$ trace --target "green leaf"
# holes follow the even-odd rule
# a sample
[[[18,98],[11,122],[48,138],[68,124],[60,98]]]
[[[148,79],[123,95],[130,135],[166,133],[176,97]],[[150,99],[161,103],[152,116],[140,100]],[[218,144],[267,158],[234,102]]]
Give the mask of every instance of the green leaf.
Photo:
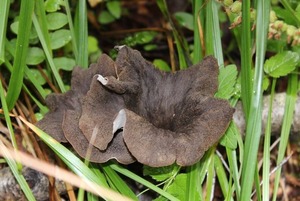
[[[173,196],[152,183],[139,176],[134,173],[130,171],[125,167],[123,167],[117,164],[111,163],[110,166],[112,169],[121,174],[141,184],[159,194],[162,196],[166,197],[168,200],[173,201],[179,201],[178,199]]]
[[[267,90],[270,84],[270,80],[269,79],[267,76],[264,76],[263,81],[263,89],[264,91]]]
[[[145,51],[149,51],[157,49],[157,45],[155,44],[147,44],[143,47]]]
[[[173,165],[162,167],[151,167],[144,165],[143,168],[143,173],[145,176],[149,176],[153,178],[154,180],[159,181],[157,182],[163,181],[169,178],[177,173],[180,167],[178,165],[174,164]]]
[[[264,71],[269,75],[272,77],[278,78],[278,77],[287,75],[288,74],[294,70],[299,61],[299,56],[297,53],[290,51],[286,51],[279,53],[267,60],[264,65]]]
[[[113,15],[107,11],[102,11],[99,16],[98,19],[98,21],[102,24],[108,24],[114,21],[115,21],[115,19]]]
[[[5,55],[5,43],[7,31],[7,22],[9,17],[10,5],[10,0],[4,0],[0,1],[0,6],[1,10],[0,15],[0,65],[6,60]]]
[[[193,17],[193,15],[189,13],[183,12],[177,12],[176,14],[175,12],[175,17],[179,23],[181,25],[186,28],[190,30],[194,30]]]
[[[228,65],[228,66],[224,68],[220,68],[220,70],[218,78],[219,85],[217,93],[215,95],[216,97],[224,99],[228,99],[234,94],[238,71],[235,65]]]
[[[76,64],[75,60],[70,58],[64,57],[60,57],[58,58],[54,58],[53,61],[58,70],[62,69],[63,70],[69,71],[73,70],[73,69]]]
[[[46,0],[45,3],[45,10],[48,12],[57,12],[55,11],[60,10],[60,8],[63,4],[64,6],[64,0]]]
[[[88,36],[88,54],[91,55],[89,54],[94,53],[98,51],[99,51],[98,42],[97,38],[93,36]]]
[[[14,21],[16,22],[13,22],[10,26],[11,31],[17,35],[18,34],[19,26],[19,21]],[[32,25],[30,32],[29,39],[32,40],[37,38],[37,34],[33,26]]]
[[[156,32],[150,31],[144,31],[140,32],[137,32],[134,36],[134,38],[137,44],[145,44],[151,42],[157,34]]]
[[[168,64],[164,60],[160,59],[156,59],[153,61],[153,65],[157,67],[159,69],[163,71],[170,72],[168,71],[172,71],[171,70]]]
[[[60,29],[50,34],[50,37],[51,47],[53,50],[58,49],[64,46],[71,41],[71,34],[69,30],[64,29]]]
[[[30,35],[30,31],[32,27],[32,17],[34,9],[34,1],[24,0],[21,3],[20,14],[19,21],[20,21],[18,29],[18,33],[13,68],[9,82],[7,93],[7,100],[9,111],[13,108],[20,94],[23,82],[24,71],[25,67]]]
[[[29,48],[28,48],[26,60],[26,64],[29,65],[36,65],[42,63],[45,59],[45,55],[42,49],[37,47],[31,47]]]
[[[167,190],[168,194],[169,193],[180,200],[185,200],[186,188],[187,175],[185,174],[181,174],[177,175],[174,181],[169,187]],[[194,199],[196,200],[200,200],[200,197],[198,197]]]
[[[237,148],[237,135],[239,135],[239,131],[235,123],[233,122],[231,122],[224,136],[221,138],[220,143],[222,145],[233,150]]]
[[[112,16],[113,16],[117,19],[119,19],[121,15],[121,6],[120,1],[108,1],[106,5],[108,10]]]
[[[63,13],[59,12],[53,12],[55,13],[51,13],[46,16],[47,24],[49,30],[56,30],[61,28],[67,24],[68,22],[67,15]]]

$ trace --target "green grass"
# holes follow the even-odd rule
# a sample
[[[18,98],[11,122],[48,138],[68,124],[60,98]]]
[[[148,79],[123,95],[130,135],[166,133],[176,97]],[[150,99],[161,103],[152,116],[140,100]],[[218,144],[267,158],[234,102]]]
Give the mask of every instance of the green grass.
[[[257,3],[257,18],[256,41],[256,51],[255,66],[253,84],[252,90],[250,91],[251,95],[251,103],[249,109],[249,114],[247,119],[246,117],[247,122],[245,144],[245,151],[242,170],[241,195],[240,200],[250,200],[251,193],[252,189],[251,187],[254,180],[255,170],[257,167],[257,156],[258,150],[262,127],[261,123],[262,121],[262,99],[263,91],[262,87],[263,75],[263,68],[265,57],[267,38],[268,25],[269,20],[270,2],[267,0],[265,1],[261,1]]]
[[[14,106],[20,94],[23,81],[24,71],[25,67],[25,63],[28,47],[29,40],[32,21],[31,17],[33,13],[34,6],[34,2],[29,0],[24,0],[21,4],[19,22],[19,29],[16,46],[16,50],[13,67],[9,84],[6,97],[8,106],[8,109],[11,110]]]

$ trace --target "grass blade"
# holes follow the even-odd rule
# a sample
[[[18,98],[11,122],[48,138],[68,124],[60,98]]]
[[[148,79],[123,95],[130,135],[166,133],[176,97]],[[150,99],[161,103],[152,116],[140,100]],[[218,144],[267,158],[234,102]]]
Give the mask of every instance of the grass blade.
[[[214,157],[214,161],[215,169],[220,186],[224,197],[225,198],[231,197],[232,196],[227,194],[232,192],[230,191],[229,190],[229,186],[230,184],[227,178],[225,170],[221,161],[219,157],[215,153]]]
[[[201,43],[201,36],[200,34],[202,27],[199,26],[204,24],[204,17],[203,12],[199,12],[201,11],[201,5],[203,4],[203,0],[194,0],[192,1],[193,5],[193,9],[194,27],[194,49],[193,62],[194,64],[199,62],[201,61],[203,57],[202,53],[203,51]]]
[[[263,77],[263,69],[265,53],[266,49],[267,35],[269,24],[270,0],[266,0],[264,1],[257,1],[257,18],[256,41],[256,52],[255,69],[253,85],[253,93],[249,110],[249,114],[247,122],[244,157],[243,162],[242,176],[241,195],[241,200],[250,200],[251,192],[253,183],[257,157],[259,142],[261,134],[262,108],[262,95],[263,91],[262,87]]]
[[[29,39],[32,21],[32,17],[34,6],[34,1],[30,0],[22,0],[21,3],[20,13],[19,20],[19,26],[17,38],[16,51],[16,55],[14,59],[13,70],[11,74],[11,79],[10,79],[6,98],[8,106],[8,109],[11,110],[14,106],[19,96],[23,82],[24,70],[26,62],[27,51],[28,49]]]
[[[3,0],[1,1],[0,2],[0,8],[2,8],[0,14],[0,66],[5,60],[5,43],[6,37],[7,23],[9,11],[10,4],[10,0]]]
[[[5,94],[4,89],[1,82],[0,83],[0,96],[2,108],[3,110],[4,116],[8,130],[10,135],[10,139],[12,144],[14,148],[14,149],[18,150],[18,147],[15,136],[14,129],[13,129],[10,117],[9,111],[5,97]],[[20,169],[22,168],[20,164],[18,166],[19,170]]]
[[[35,200],[30,188],[29,188],[28,184],[22,174],[20,174],[20,171],[22,167],[21,163],[17,163],[9,158],[9,153],[4,150],[2,150],[3,154],[3,158],[4,157],[17,181],[25,195],[28,200]],[[1,81],[0,83],[0,96],[2,107],[4,113],[6,124],[10,134],[10,136],[14,149],[17,150],[17,145],[12,125],[9,114],[9,111],[7,106],[3,87]],[[2,141],[0,141],[0,145],[4,147],[4,145]]]
[[[78,6],[77,9],[75,24],[75,38],[77,42],[78,55],[76,63],[80,66],[84,68],[87,68],[88,66],[88,35],[87,31],[88,27],[87,22],[87,13],[86,2],[88,1],[83,0],[79,0]]]
[[[52,52],[50,51],[48,45],[47,47],[47,42],[43,34],[42,28],[41,28],[37,18],[35,14],[34,14],[32,19],[37,33],[40,41],[41,43],[46,56],[47,60],[49,64],[55,79],[59,87],[61,92],[66,92],[66,90],[63,82],[60,76],[56,67],[55,66],[52,56]]]
[[[102,176],[104,177],[97,177],[94,173],[94,172],[89,169],[81,160],[70,151],[50,136],[46,134],[46,133],[24,119],[24,118],[20,117],[21,120],[33,131],[56,153],[66,164],[71,170],[81,177],[96,183],[102,186],[107,187],[108,187],[106,180],[101,179],[106,177]]]
[[[19,172],[17,163],[12,159],[11,158],[10,153],[5,149],[2,147],[6,147],[0,139],[0,145],[2,154],[9,166],[12,172],[20,187],[24,193],[24,194],[27,199],[27,200],[34,201],[36,200],[28,184],[23,175]]]
[[[272,81],[271,94],[269,106],[268,116],[265,133],[264,140],[263,162],[263,172],[262,195],[262,200],[264,201],[268,201],[270,200],[269,196],[269,192],[270,188],[269,186],[270,174],[269,176],[270,170],[270,144],[271,132],[272,114],[273,102],[275,91],[276,82],[276,78],[275,77]]]
[[[127,169],[120,166],[116,164],[110,164],[109,166],[114,170],[119,173],[140,183],[152,190],[158,193],[162,196],[163,196],[171,201],[179,201],[179,200],[170,194],[158,187],[144,179],[128,170]]]
[[[208,201],[212,200],[213,198],[213,193],[215,185],[215,178],[214,161],[214,155],[212,155],[211,161],[208,168],[207,175],[206,185],[207,187],[206,192],[206,196],[205,200]]]
[[[234,186],[236,193],[237,200],[240,200],[240,184],[239,182],[240,180],[237,162],[238,162],[236,155],[236,151],[234,150],[229,149],[231,148],[226,148],[227,158],[228,156],[228,161],[230,169],[230,172],[234,182]]]
[[[115,186],[116,188],[121,194],[126,196],[134,200],[138,200],[136,196],[133,192],[128,186],[119,176],[112,168],[107,165],[103,165],[102,168],[105,173],[110,179]]]
[[[247,120],[249,115],[250,104],[252,93],[252,82],[251,61],[251,41],[250,8],[250,0],[244,0],[242,4],[242,25],[241,36],[240,40],[242,41],[241,44],[241,96],[243,108],[245,116],[246,121]]]
[[[205,30],[205,55],[213,55],[214,53],[214,47],[213,42],[214,44],[213,31],[213,20],[212,5],[212,1],[209,1],[206,6],[206,16],[205,21],[206,19],[205,25],[206,23]]]
[[[52,52],[50,40],[50,36],[49,35],[46,17],[46,13],[44,5],[45,4],[44,0],[37,0],[36,3],[35,15],[36,15],[38,23],[39,23],[41,30],[42,34],[44,37],[45,43],[48,48],[48,50],[52,58]]]
[[[75,60],[78,61],[78,46],[76,41],[75,32],[74,28],[73,23],[71,12],[70,6],[69,5],[69,1],[67,0],[63,1],[65,2],[65,7],[68,20],[69,27],[71,34],[72,39],[71,42],[72,40],[72,45],[73,53],[75,57]]]
[[[121,200],[124,201],[132,201],[132,200],[109,189],[101,186],[95,183],[85,179],[68,171],[56,166],[37,159],[24,153],[10,150],[0,141],[0,154],[8,155],[9,159],[12,159],[18,161],[31,168],[46,174],[68,182],[69,183],[80,188],[84,188],[84,189],[89,191],[108,200],[117,201]],[[34,197],[28,200],[35,200]]]
[[[283,119],[283,123],[282,125],[280,142],[279,147],[277,160],[276,164],[279,165],[282,161],[284,157],[288,141],[294,113],[295,105],[297,100],[297,96],[298,88],[297,89],[298,83],[298,74],[294,73],[296,74],[291,74],[288,81],[287,96],[286,95],[285,110]],[[279,166],[276,172],[274,185],[273,198],[272,200],[275,201],[276,199],[277,192],[280,178],[281,170],[282,166]]]

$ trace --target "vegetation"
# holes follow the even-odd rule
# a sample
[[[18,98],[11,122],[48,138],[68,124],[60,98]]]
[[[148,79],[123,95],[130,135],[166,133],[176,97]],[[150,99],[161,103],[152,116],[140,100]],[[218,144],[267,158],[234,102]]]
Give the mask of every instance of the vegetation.
[[[20,172],[23,165],[29,165],[17,157],[13,158],[10,151],[5,149],[26,151],[40,160],[47,160],[49,153],[54,152],[61,167],[65,166],[82,179],[115,191],[133,200],[138,200],[143,193],[156,201],[169,200],[210,200],[217,198],[224,200],[275,200],[280,196],[278,189],[290,134],[299,85],[298,76],[298,67],[300,63],[300,5],[291,0],[238,1],[228,0],[202,0],[182,1],[185,5],[176,6],[181,1],[142,1],[134,0],[130,1],[114,0],[109,1],[83,0],[76,1],[60,0],[26,0],[18,1],[2,0],[0,16],[0,76],[1,118],[0,153],[3,157],[2,163],[9,166],[28,200],[35,200],[28,184]],[[246,121],[246,132],[241,133],[233,121],[219,144],[210,148],[199,162],[190,167],[180,167],[176,165],[160,168],[136,165],[138,168],[110,162],[103,164],[93,164],[78,158],[68,144],[59,144],[46,133],[33,125],[49,111],[43,101],[49,93],[65,93],[70,87],[71,70],[77,65],[87,69],[89,64],[95,62],[103,52],[114,58],[116,54],[112,47],[123,44],[138,49],[162,71],[172,71],[181,70],[201,61],[206,55],[215,55],[220,68],[219,79],[219,89],[215,96],[229,101],[233,107],[241,100]],[[273,98],[277,91],[286,91],[284,116],[281,128],[279,144],[271,151],[272,138],[271,133],[272,108]],[[80,190],[75,190],[78,200],[115,199],[98,190],[96,195],[89,192],[85,196],[86,187],[80,186]],[[264,94],[271,94],[268,122],[262,134],[262,100]],[[271,167],[276,169],[274,182],[271,178]],[[41,144],[40,140],[49,147],[51,151]],[[74,200],[69,192],[68,199]]]

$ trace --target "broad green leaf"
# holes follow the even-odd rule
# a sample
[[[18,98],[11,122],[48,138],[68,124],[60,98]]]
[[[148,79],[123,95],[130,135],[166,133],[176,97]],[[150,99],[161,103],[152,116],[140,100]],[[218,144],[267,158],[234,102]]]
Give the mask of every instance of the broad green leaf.
[[[108,1],[106,5],[108,10],[112,15],[113,16],[117,19],[119,19],[121,15],[121,6],[120,1],[116,0],[117,1]]]
[[[62,29],[60,29],[50,34],[50,37],[51,47],[53,50],[58,49],[64,46],[72,40],[70,30]]]
[[[267,60],[264,65],[264,70],[269,76],[277,78],[281,76],[284,76],[288,74],[293,71],[296,67],[296,66],[299,61],[299,56],[297,53],[290,51],[285,51],[280,53],[279,53]]]
[[[221,138],[220,143],[222,145],[233,150],[237,148],[237,135],[239,135],[239,131],[235,123],[233,122],[231,122],[224,136]]]
[[[63,27],[64,26],[68,23],[67,15],[63,13],[59,12],[53,12],[55,13],[51,13],[46,16],[47,24],[49,30],[56,30]]]
[[[176,14],[175,12],[175,17],[179,23],[181,25],[186,28],[190,30],[194,30],[194,24],[193,15],[189,13],[185,12],[177,12]]]
[[[45,3],[45,10],[48,12],[57,12],[55,11],[60,10],[60,8],[63,4],[64,6],[64,0],[46,0]]]
[[[42,49],[37,47],[31,47],[29,48],[28,48],[26,60],[26,64],[29,65],[36,65],[42,63],[45,59],[45,55]]]
[[[116,20],[112,14],[107,11],[106,12],[105,10],[101,12],[98,18],[98,21],[102,24],[108,24]]]
[[[149,176],[153,178],[154,180],[159,181],[157,182],[163,181],[169,178],[177,173],[180,167],[178,165],[174,164],[173,165],[162,167],[152,167],[144,165],[143,169],[143,173],[145,176]]]
[[[70,71],[74,69],[72,68],[74,68],[76,64],[75,60],[70,58],[64,57],[60,57],[58,58],[54,58],[53,61],[58,70],[62,69],[63,70]]]
[[[160,59],[155,59],[153,62],[154,66],[155,66],[159,69],[163,71],[170,72],[168,71],[172,71],[171,70],[168,64],[164,60]]]
[[[224,68],[220,68],[220,70],[218,78],[219,85],[217,93],[215,95],[216,97],[224,99],[229,99],[233,94],[235,90],[235,86],[238,72],[237,73],[237,69],[235,65],[228,65],[228,66]]]

